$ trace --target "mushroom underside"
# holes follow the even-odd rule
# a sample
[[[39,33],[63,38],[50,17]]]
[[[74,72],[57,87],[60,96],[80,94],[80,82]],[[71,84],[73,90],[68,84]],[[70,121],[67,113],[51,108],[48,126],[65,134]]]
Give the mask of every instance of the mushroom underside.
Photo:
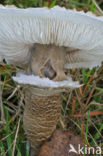
[[[47,93],[45,96],[44,93],[38,92],[32,87],[29,86],[26,90],[25,95],[25,100],[26,106],[25,104],[24,119],[24,128],[26,133],[32,149],[31,156],[33,156],[37,154],[43,142],[50,137],[56,128],[56,126],[60,118],[61,114],[61,104],[62,98],[61,93],[62,91],[58,92],[60,91],[55,92],[55,88],[52,93],[52,94]],[[34,49],[32,49],[31,60],[30,58],[29,66],[27,70],[27,74],[33,74],[41,77],[42,78],[46,77],[47,78],[53,80],[55,84],[56,82],[57,81],[62,81],[60,82],[66,81],[66,76],[65,72],[64,65],[66,61],[66,49],[63,47],[59,47],[52,45],[36,45]],[[44,91],[45,93],[45,89],[44,87]]]

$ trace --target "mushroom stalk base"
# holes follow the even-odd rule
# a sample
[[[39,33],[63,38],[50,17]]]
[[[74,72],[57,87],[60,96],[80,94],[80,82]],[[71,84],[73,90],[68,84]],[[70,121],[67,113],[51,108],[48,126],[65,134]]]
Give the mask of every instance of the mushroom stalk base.
[[[28,140],[30,143],[31,147],[33,150],[33,154],[30,155],[34,156],[37,154],[42,143],[51,136],[53,132],[56,128],[57,123],[60,118],[61,112],[61,95],[60,93],[55,95],[52,94],[48,96],[49,95],[41,94],[37,94],[33,88],[34,87],[28,87],[25,92],[25,102],[24,119],[23,117],[24,123],[24,129],[27,136]]]

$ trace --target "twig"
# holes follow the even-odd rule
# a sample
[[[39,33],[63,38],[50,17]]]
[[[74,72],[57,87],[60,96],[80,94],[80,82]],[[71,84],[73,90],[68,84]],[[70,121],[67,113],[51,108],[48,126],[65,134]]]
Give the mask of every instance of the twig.
[[[13,132],[1,139],[0,138],[0,142],[4,141],[15,132],[13,130]]]
[[[65,125],[61,118],[60,117],[60,122],[62,129],[65,129]]]
[[[82,101],[80,96],[78,94],[77,90],[75,88],[75,92],[79,103],[83,112],[84,112],[85,108]]]
[[[90,100],[92,97],[95,90],[96,84],[97,83],[95,83],[90,93],[85,105],[86,107],[88,105]]]
[[[3,155],[3,156],[7,156],[8,151],[10,150],[13,144],[14,143],[12,143],[7,150]]]
[[[92,2],[93,2],[100,13],[102,15],[103,15],[103,11],[102,10],[99,6],[95,0],[92,0]]]
[[[1,117],[1,123],[4,124],[5,122],[5,117],[3,108],[2,97],[2,92],[1,83],[0,86],[0,105]],[[0,75],[0,79],[1,81],[1,77]]]
[[[66,112],[71,98],[72,94],[73,91],[71,89],[70,93],[66,106],[64,113],[64,120],[66,116]]]
[[[12,93],[7,99],[8,100],[10,100],[14,95],[20,88],[20,85],[17,85],[17,86]]]
[[[90,119],[90,121],[98,133],[101,138],[103,139],[103,136],[102,135],[96,126],[94,122]]]
[[[91,106],[94,105],[99,107],[99,109],[103,107],[101,103],[98,103],[94,101],[91,102],[87,105],[86,110]]]
[[[15,120],[19,115],[21,111],[19,109],[14,116],[13,116],[9,122],[9,124]]]
[[[12,156],[15,156],[15,149],[17,137],[20,125],[20,117],[19,119],[16,132],[15,137],[13,144],[13,147]]]

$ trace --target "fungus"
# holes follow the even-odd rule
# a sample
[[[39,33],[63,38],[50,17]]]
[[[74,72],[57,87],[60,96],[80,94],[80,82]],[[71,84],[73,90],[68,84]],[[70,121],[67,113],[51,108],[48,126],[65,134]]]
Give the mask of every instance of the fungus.
[[[80,87],[79,82],[73,82],[71,78],[65,73],[65,69],[78,68],[86,67],[87,68],[91,68],[96,66],[100,66],[103,59],[103,19],[81,12],[74,11],[70,10],[66,10],[65,8],[55,7],[51,9],[45,8],[31,8],[25,9],[11,8],[1,7],[0,10],[0,61],[6,60],[7,63],[11,64],[15,64],[21,66],[28,66],[27,72],[17,74],[17,76],[12,78],[17,82],[22,85],[25,89],[25,104],[26,102],[24,113],[24,129],[27,135],[29,141],[33,150],[33,154],[30,155],[36,155],[42,142],[50,137],[53,132],[56,128],[56,125],[60,117],[61,111],[61,93],[66,92],[71,88]]]

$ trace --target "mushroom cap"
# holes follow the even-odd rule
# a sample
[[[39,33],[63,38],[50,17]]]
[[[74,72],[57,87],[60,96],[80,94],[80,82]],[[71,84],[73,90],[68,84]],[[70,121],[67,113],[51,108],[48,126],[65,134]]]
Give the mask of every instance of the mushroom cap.
[[[4,58],[7,62],[7,63],[20,65],[24,65],[28,63],[29,61],[31,52],[30,51],[31,47],[36,43],[45,44],[55,44],[55,45],[68,47],[73,49],[77,49],[81,50],[77,52],[72,54],[72,62],[68,56],[68,61],[64,68],[66,68],[93,67],[99,65],[101,65],[101,63],[103,59],[103,18],[96,17],[82,12],[78,12],[74,10],[66,10],[65,8],[61,8],[56,6],[57,7],[51,8],[53,9],[43,8],[33,8],[23,9],[13,8],[1,7],[0,10],[0,60],[1,62]]]

